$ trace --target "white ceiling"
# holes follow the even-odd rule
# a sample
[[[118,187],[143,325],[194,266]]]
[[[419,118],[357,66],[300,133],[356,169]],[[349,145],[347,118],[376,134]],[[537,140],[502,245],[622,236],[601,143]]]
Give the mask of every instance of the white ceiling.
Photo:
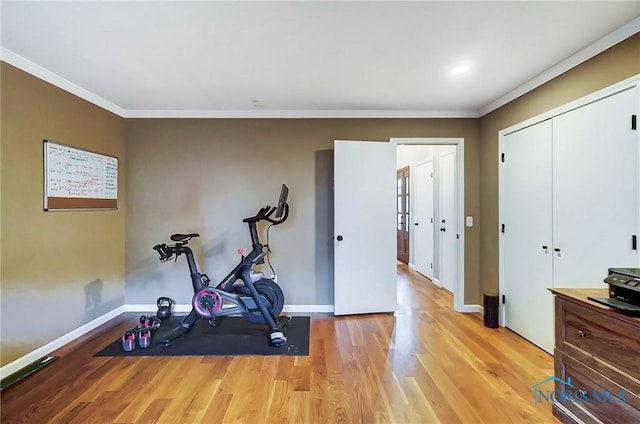
[[[470,2],[400,1],[193,1],[115,1],[4,1],[0,3],[2,59],[124,117],[199,116],[280,116],[284,117],[363,116],[478,117],[633,34],[640,31],[640,1],[533,1]],[[472,65],[470,73],[453,75],[448,71],[461,62]]]

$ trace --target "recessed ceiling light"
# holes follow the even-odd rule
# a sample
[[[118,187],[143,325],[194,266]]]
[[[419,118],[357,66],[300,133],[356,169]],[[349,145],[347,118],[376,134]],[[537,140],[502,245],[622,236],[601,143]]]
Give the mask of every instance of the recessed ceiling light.
[[[451,73],[456,74],[462,74],[467,72],[470,70],[470,66],[468,65],[458,65],[451,70]]]

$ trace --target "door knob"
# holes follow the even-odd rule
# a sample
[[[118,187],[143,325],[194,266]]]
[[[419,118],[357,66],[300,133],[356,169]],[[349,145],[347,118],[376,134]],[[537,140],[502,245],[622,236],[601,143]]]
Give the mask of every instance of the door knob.
[[[337,238],[338,241],[342,241],[343,240],[343,236],[342,235],[338,235]]]
[[[419,224],[420,223],[416,222],[415,221],[414,226],[419,226]]]
[[[446,228],[441,228],[440,230],[441,232],[445,232],[446,230]]]

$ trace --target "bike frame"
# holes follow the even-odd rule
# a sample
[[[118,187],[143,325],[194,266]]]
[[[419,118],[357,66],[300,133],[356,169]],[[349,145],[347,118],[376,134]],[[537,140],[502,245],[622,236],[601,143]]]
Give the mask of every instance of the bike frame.
[[[288,216],[288,204],[283,205],[284,216],[277,221],[270,218],[277,208],[263,207],[256,216],[244,219],[249,226],[252,245],[252,250],[246,256],[242,255],[240,263],[214,288],[209,288],[218,294],[221,299],[234,303],[234,307],[218,310],[211,319],[220,316],[245,313],[257,307],[269,328],[272,343],[280,338],[286,340],[275,319],[271,314],[264,303],[262,298],[255,287],[252,275],[253,267],[257,264],[262,264],[267,253],[264,246],[260,241],[257,229],[257,223],[263,220],[270,222],[274,225],[278,225],[286,220]],[[204,288],[209,287],[205,282],[206,275],[199,272],[193,252],[190,247],[186,246],[189,238],[185,241],[178,241],[174,246],[158,245],[153,248],[160,254],[161,260],[167,260],[174,255],[179,256],[184,254],[187,259],[194,295]],[[180,323],[180,327],[173,330],[171,334],[160,341],[161,344],[168,345],[175,339],[190,330],[196,321],[203,316],[193,306],[191,311]],[[235,284],[238,280],[242,281],[244,287],[248,289],[250,296],[240,295],[233,292]]]

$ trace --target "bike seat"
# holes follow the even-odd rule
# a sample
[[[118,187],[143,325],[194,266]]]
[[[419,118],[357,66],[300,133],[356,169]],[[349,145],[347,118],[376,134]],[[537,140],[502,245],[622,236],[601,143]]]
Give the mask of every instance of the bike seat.
[[[195,237],[199,237],[199,234],[195,233],[191,233],[193,234],[174,234],[170,236],[171,241],[179,242],[190,239]]]

